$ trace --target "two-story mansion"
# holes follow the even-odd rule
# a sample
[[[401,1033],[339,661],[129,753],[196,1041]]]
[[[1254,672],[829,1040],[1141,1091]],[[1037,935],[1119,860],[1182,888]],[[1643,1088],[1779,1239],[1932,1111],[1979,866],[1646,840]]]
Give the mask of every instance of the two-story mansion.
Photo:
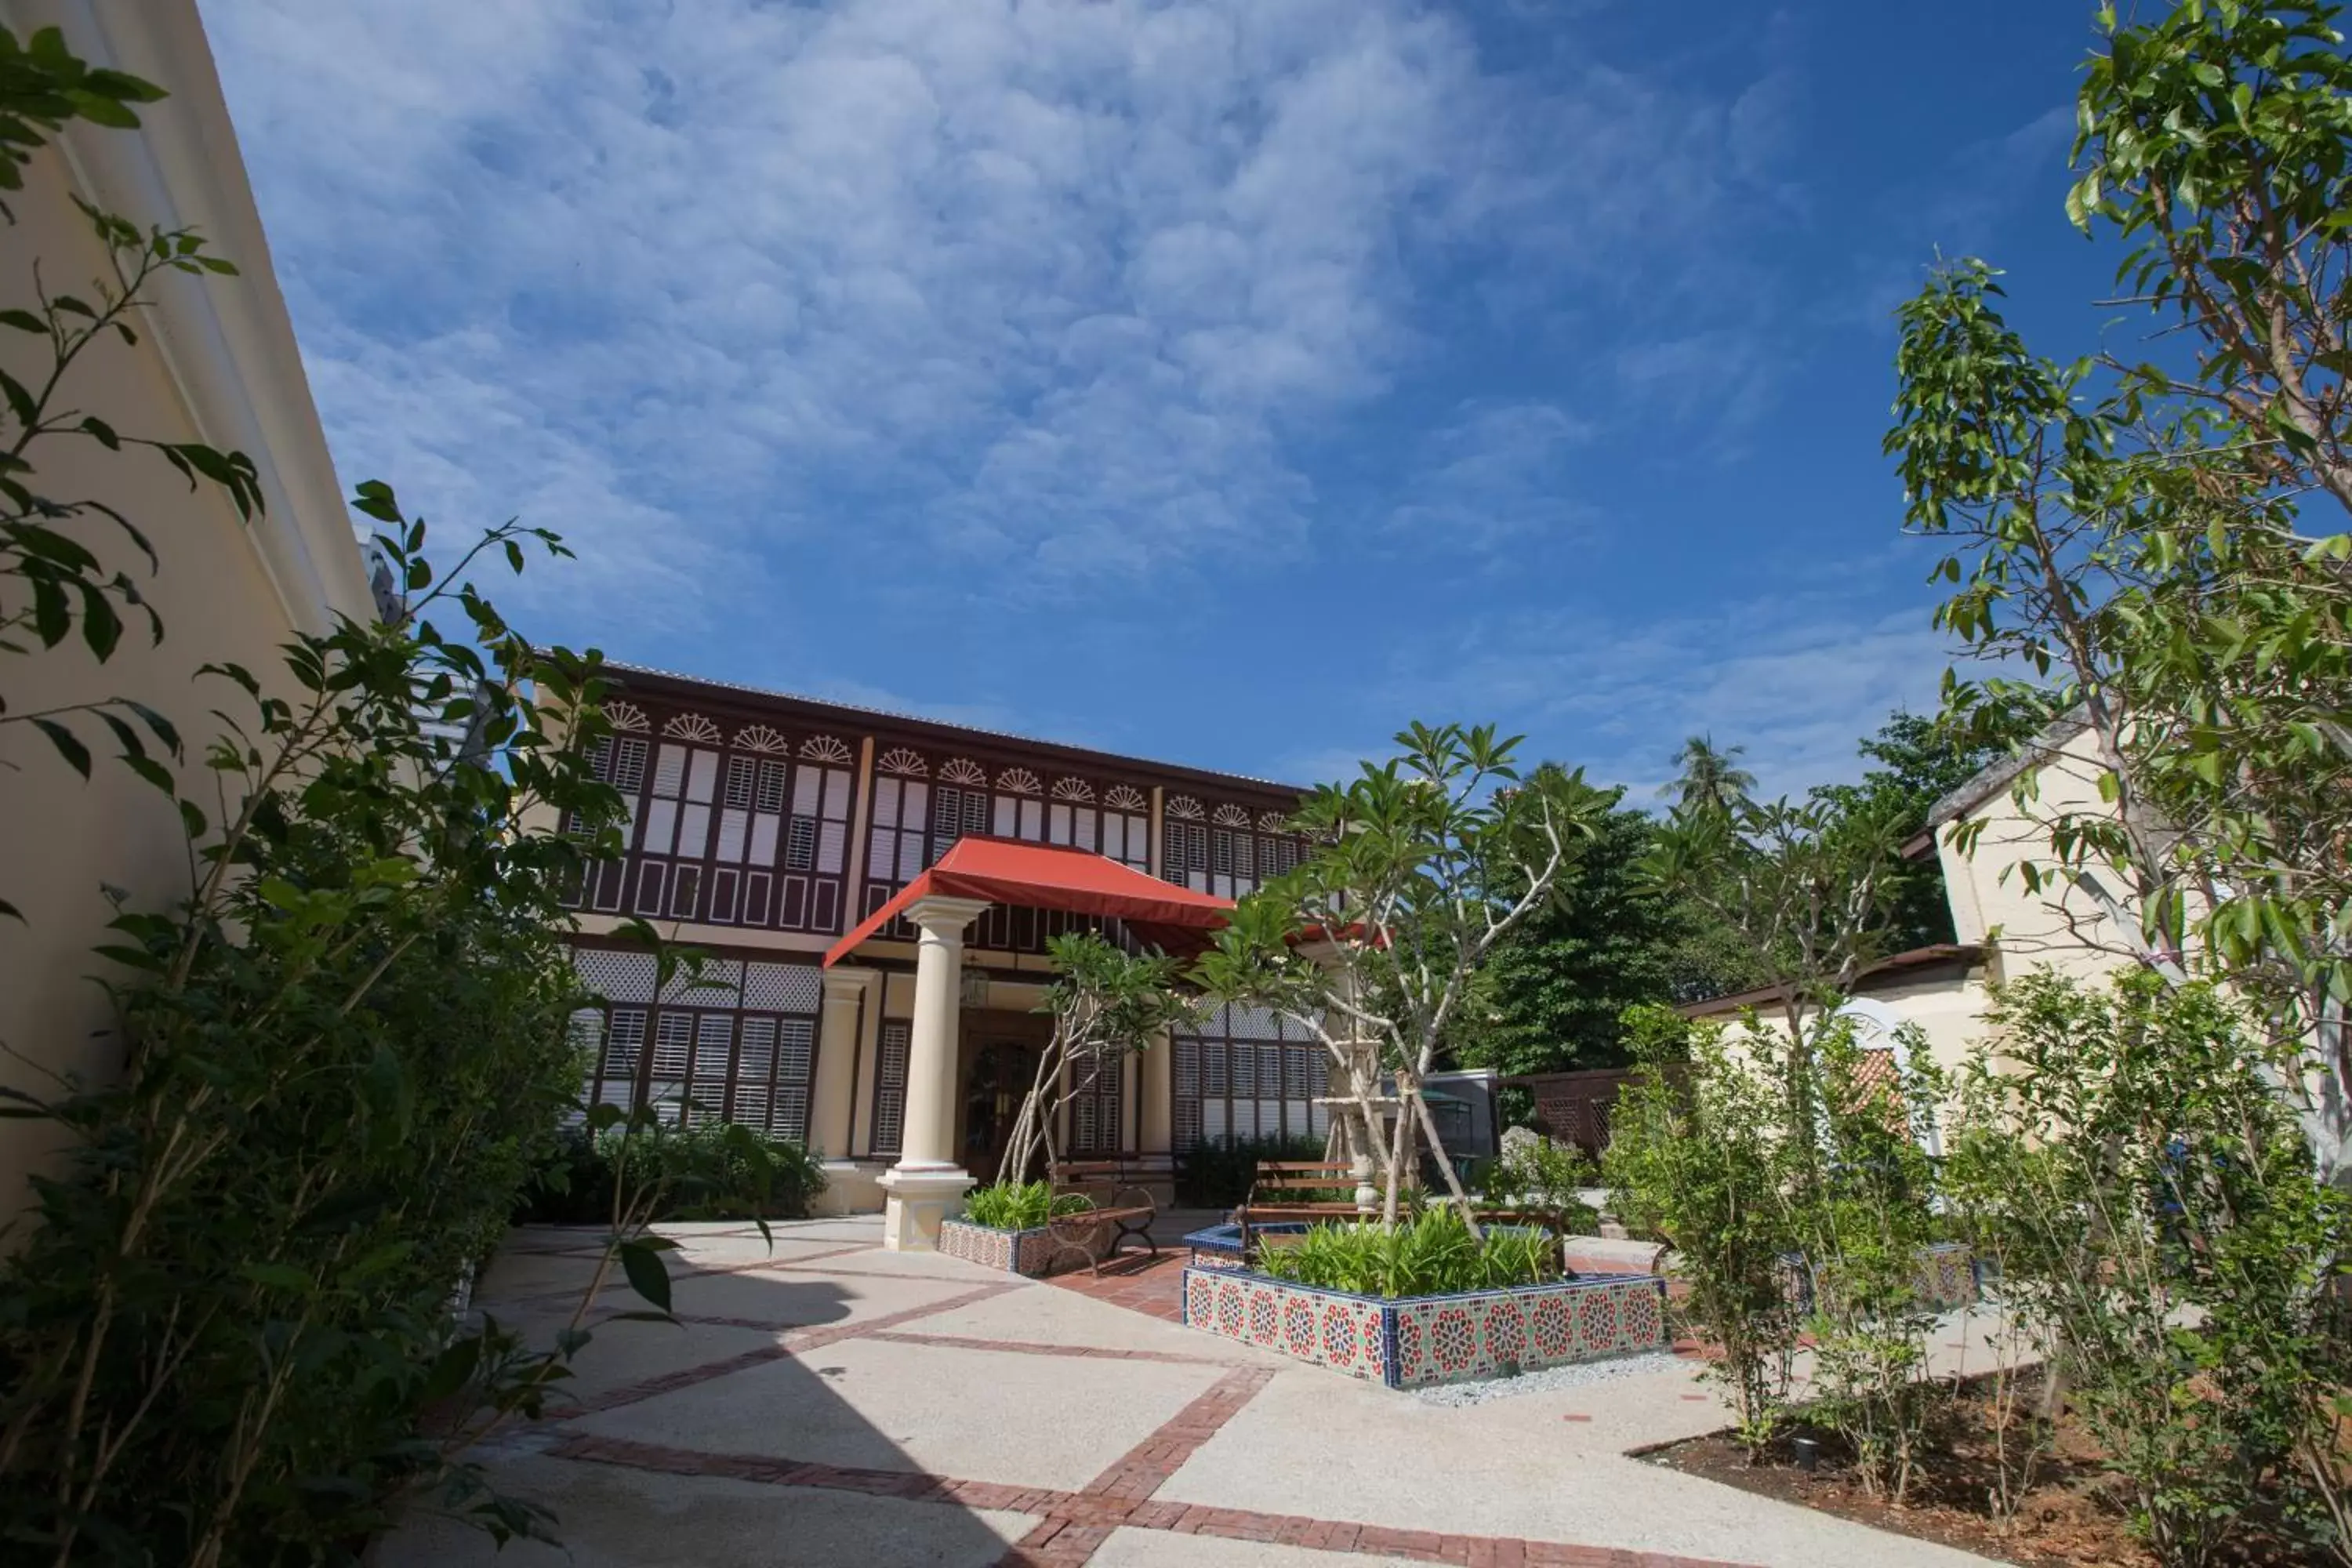
[[[618,732],[598,748],[596,768],[629,802],[626,857],[600,867],[577,897],[577,968],[604,1005],[578,1021],[595,1046],[594,1099],[619,1105],[679,1106],[801,1138],[824,1159],[832,1211],[886,1210],[892,1247],[926,1247],[971,1180],[992,1178],[1049,1025],[1040,1014],[1047,936],[1082,926],[1176,952],[1197,945],[1232,899],[1296,861],[1299,845],[1281,828],[1301,792],[1281,785],[618,665],[622,693],[606,707]],[[1069,1108],[1059,1142],[1078,1156],[1127,1155],[1159,1172],[1204,1136],[1323,1131],[1323,1061],[1316,1047],[1265,1016],[1220,1010],[1090,1086]],[[657,997],[653,957],[612,934],[631,915],[713,955],[698,986],[677,982]]]

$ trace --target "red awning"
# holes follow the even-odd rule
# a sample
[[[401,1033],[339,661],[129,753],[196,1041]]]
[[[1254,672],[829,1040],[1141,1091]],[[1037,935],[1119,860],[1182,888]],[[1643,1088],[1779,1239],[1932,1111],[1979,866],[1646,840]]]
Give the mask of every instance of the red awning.
[[[928,896],[946,896],[1118,919],[1136,929],[1138,936],[1169,949],[1189,935],[1199,947],[1199,934],[1223,925],[1232,901],[1160,880],[1090,851],[1003,838],[968,836],[953,845],[944,856],[828,951],[824,964],[829,968],[886,926],[909,905]]]

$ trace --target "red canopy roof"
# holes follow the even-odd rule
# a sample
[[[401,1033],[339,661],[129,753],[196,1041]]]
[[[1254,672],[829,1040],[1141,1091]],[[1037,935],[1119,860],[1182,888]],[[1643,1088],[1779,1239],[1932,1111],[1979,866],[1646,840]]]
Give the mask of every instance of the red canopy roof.
[[[1203,945],[1198,934],[1225,924],[1230,900],[1171,884],[1089,851],[996,837],[965,837],[953,845],[942,858],[826,952],[824,965],[830,968],[918,900],[929,896],[947,896],[1118,919],[1136,930],[1138,935],[1164,948]]]

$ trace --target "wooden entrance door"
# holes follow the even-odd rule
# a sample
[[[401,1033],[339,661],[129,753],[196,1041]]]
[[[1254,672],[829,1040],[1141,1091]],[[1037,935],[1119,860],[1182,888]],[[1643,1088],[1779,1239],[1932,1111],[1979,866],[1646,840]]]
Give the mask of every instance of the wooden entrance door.
[[[983,1047],[975,1058],[967,1079],[963,1120],[961,1163],[979,1182],[995,1181],[1024,1100],[1034,1082],[1040,1053],[1035,1044],[1013,1040],[994,1040]],[[1026,1173],[1029,1180],[1044,1174],[1042,1170]]]

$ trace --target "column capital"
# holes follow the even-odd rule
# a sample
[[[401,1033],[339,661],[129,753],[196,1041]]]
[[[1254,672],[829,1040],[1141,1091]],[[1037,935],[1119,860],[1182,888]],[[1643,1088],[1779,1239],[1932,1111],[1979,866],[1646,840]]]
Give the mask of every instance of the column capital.
[[[934,938],[959,940],[971,922],[990,907],[989,901],[935,895],[919,900],[907,906],[903,912],[906,919]]]
[[[826,1003],[852,1003],[859,1000],[879,973],[874,970],[843,965],[824,971],[822,977],[823,994]]]

